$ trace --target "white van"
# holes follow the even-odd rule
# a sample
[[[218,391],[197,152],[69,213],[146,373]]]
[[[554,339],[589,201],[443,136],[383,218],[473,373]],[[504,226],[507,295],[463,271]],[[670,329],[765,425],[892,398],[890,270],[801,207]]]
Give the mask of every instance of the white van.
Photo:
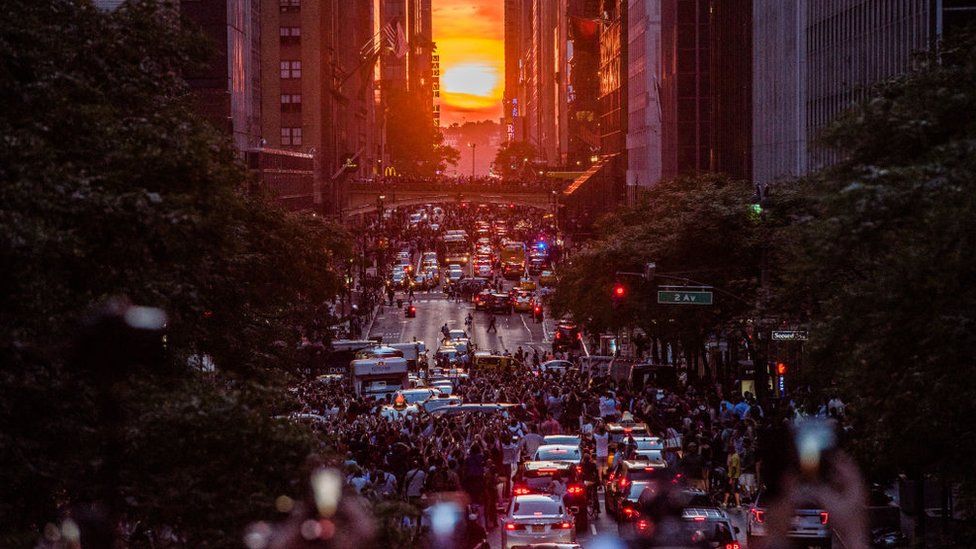
[[[398,391],[409,388],[409,381],[407,361],[401,357],[390,357],[388,358],[370,358],[353,360],[349,367],[350,379],[356,395],[380,398],[394,394]]]

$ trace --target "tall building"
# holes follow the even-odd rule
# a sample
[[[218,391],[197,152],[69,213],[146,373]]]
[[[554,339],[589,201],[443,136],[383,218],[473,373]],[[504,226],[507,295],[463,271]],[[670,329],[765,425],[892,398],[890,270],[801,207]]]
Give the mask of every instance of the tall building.
[[[567,159],[566,165],[569,170],[588,169],[600,151],[599,122],[599,71],[600,39],[599,0],[569,0],[568,11],[568,23],[569,29],[567,47],[569,53],[567,61],[568,69],[567,111],[568,125]]]
[[[661,81],[661,16],[659,0],[630,0],[628,7],[629,24],[628,41],[628,125],[627,140],[628,162],[626,181],[628,203],[632,204],[637,200],[638,189],[649,187],[662,178],[662,108],[659,94]]]
[[[373,168],[375,147],[372,72],[361,56],[361,50],[373,37],[372,1],[368,0],[350,0],[343,2],[326,2],[294,0],[279,0],[262,2],[262,18],[265,31],[262,38],[263,91],[262,128],[264,147],[311,154],[315,160],[314,197],[315,208],[326,214],[339,214],[342,184],[350,177],[368,175]]]
[[[193,2],[185,1],[180,3],[181,16],[204,32],[212,41],[214,52],[209,63],[200,70],[185,75],[199,110],[211,123],[232,137],[235,146],[242,156],[246,150],[259,144],[261,137],[261,87],[262,71],[261,54],[262,16],[260,0],[223,0],[219,1]]]
[[[784,2],[777,0],[754,0],[754,64],[753,118],[754,148],[753,162],[756,183],[766,184],[782,178],[800,175],[838,160],[835,153],[813,147],[812,143],[818,133],[843,110],[863,98],[873,84],[911,70],[913,53],[932,47],[940,37],[976,19],[976,0],[834,0],[830,2],[803,0]]]
[[[708,166],[709,171],[727,174],[738,179],[752,180],[752,133],[751,129],[752,113],[752,18],[753,0],[713,0],[709,9],[709,77],[710,107],[712,128],[710,134]]]

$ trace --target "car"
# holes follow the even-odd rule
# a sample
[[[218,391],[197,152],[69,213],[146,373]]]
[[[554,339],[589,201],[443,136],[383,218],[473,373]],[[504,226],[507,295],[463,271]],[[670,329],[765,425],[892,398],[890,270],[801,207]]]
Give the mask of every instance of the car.
[[[634,437],[637,446],[636,450],[637,458],[645,457],[650,461],[662,460],[662,453],[664,449],[664,444],[662,439],[658,437]]]
[[[463,271],[459,268],[456,269],[452,268],[447,271],[446,275],[448,283],[454,284],[458,283],[462,279],[463,275]]]
[[[538,281],[539,285],[543,287],[550,287],[555,286],[557,280],[556,276],[554,272],[550,270],[544,270],[539,274]]]
[[[427,412],[430,413],[442,408],[452,406],[458,406],[462,404],[462,399],[459,397],[446,394],[440,394],[435,397],[423,402],[420,406]]]
[[[639,503],[639,499],[646,488],[656,489],[654,483],[647,481],[637,481],[628,485],[625,493],[621,494],[618,503],[617,510],[612,514],[616,519],[620,536],[625,538],[636,533],[637,525],[638,521],[642,518]]]
[[[566,445],[580,447],[582,439],[580,435],[548,435],[544,437],[541,445]]]
[[[542,372],[550,371],[563,373],[575,367],[575,366],[572,362],[564,360],[552,360],[541,363],[539,366],[539,371]]]
[[[626,441],[628,437],[641,438],[645,438],[651,436],[647,424],[630,421],[620,421],[622,422],[610,423],[606,426],[609,434],[609,442],[612,448],[616,448]]]
[[[787,535],[796,545],[801,545],[808,548],[830,549],[832,542],[832,534],[829,522],[829,513],[816,505],[802,502],[794,507],[793,516]],[[762,543],[758,540],[767,536],[766,523],[766,494],[761,491],[753,504],[749,509],[746,525],[748,546],[754,547]]]
[[[490,304],[492,293],[490,290],[483,290],[477,294],[473,296],[472,300],[474,304],[475,310],[487,310]]]
[[[571,463],[554,461],[526,461],[519,465],[513,480],[512,489],[513,496],[532,494],[552,494],[555,488],[555,482],[560,482],[564,489],[563,502],[574,517],[577,529],[584,532],[588,525],[587,496],[584,483],[580,476],[578,468]]]
[[[528,494],[513,497],[501,522],[501,548],[510,549],[517,546],[544,543],[572,543],[576,541],[576,530],[573,517],[560,498],[542,494]]]
[[[424,388],[404,389],[396,392],[394,400],[402,396],[405,403],[409,405],[422,403],[441,394],[439,389],[432,387],[422,387]]]
[[[542,273],[544,264],[543,261],[531,260],[528,265],[527,270],[529,275],[536,276],[540,275]]]
[[[485,263],[477,264],[476,271],[476,276],[483,277],[490,277],[492,273],[492,270],[489,264]]]
[[[456,416],[479,413],[491,415],[500,415],[507,419],[509,415],[509,410],[518,405],[507,403],[464,403],[459,405],[443,407],[435,410],[431,413],[434,416]]]
[[[509,295],[504,293],[493,293],[491,296],[491,302],[487,309],[489,311],[494,313],[509,314],[513,313],[513,306],[512,301]]]
[[[563,462],[575,464],[580,464],[582,456],[580,447],[578,445],[548,444],[539,446],[534,454],[532,459],[536,461],[546,461]]]
[[[582,346],[582,335],[579,329],[574,323],[562,321],[557,326],[553,336],[552,346],[553,352],[558,352],[570,350],[579,350]]]
[[[385,405],[380,410],[380,417],[389,420],[402,419],[408,416],[419,414],[419,406],[415,404],[411,405],[400,406],[392,405]]]
[[[529,292],[520,292],[522,291],[516,293],[513,299],[513,307],[516,312],[531,312],[533,308],[534,304],[532,296]]]
[[[449,329],[447,338],[452,341],[465,340],[469,339],[468,334],[462,329],[456,329]]]
[[[650,463],[640,460],[623,460],[607,473],[605,484],[605,504],[608,513],[615,517],[620,513],[624,501],[630,493],[630,485],[637,481],[645,482],[668,481],[668,473],[666,465]]]
[[[524,290],[533,291],[537,289],[537,285],[535,281],[531,278],[527,277],[521,277],[519,287]]]

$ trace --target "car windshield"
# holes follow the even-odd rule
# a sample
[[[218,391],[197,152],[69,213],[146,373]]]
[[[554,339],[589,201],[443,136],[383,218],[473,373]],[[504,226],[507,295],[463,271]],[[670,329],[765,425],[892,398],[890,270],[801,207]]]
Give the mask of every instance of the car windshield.
[[[427,391],[419,391],[415,392],[406,392],[402,394],[404,398],[408,404],[412,404],[423,401],[429,398],[431,392]]]
[[[516,501],[513,505],[513,516],[518,517],[547,516],[546,515],[552,516],[561,515],[563,512],[563,506],[554,500],[546,500],[536,499],[528,501]]]
[[[627,499],[635,501],[639,499],[640,495],[643,493],[644,489],[648,487],[652,483],[646,482],[635,482],[631,484],[629,491],[627,495]]]
[[[580,450],[577,448],[568,448],[564,447],[552,448],[546,448],[542,447],[537,450],[536,459],[542,461],[548,461],[571,460],[575,461],[580,459]]]

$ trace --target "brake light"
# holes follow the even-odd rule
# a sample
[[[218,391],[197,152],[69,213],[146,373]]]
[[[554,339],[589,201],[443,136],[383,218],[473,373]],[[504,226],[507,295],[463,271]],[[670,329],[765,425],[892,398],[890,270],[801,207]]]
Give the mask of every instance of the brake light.
[[[642,533],[646,533],[649,529],[650,525],[648,521],[646,520],[639,520],[637,523],[636,527],[638,531]]]
[[[561,334],[560,332],[556,332],[555,335],[555,339],[559,339],[561,338]]]
[[[526,495],[530,493],[530,491],[527,487],[523,486],[517,486],[513,489],[513,493],[516,495]]]
[[[565,522],[552,524],[551,527],[553,529],[568,529],[572,527],[572,523],[563,521]]]
[[[653,467],[645,467],[644,470],[650,472],[655,470],[655,468]]]
[[[619,482],[619,487],[622,489],[626,489],[629,484],[629,480],[625,478],[621,478]]]
[[[754,519],[756,523],[760,523],[761,524],[765,522],[765,511],[756,509],[752,509],[753,520]]]
[[[585,489],[581,486],[577,485],[572,485],[568,487],[567,492],[572,495],[579,495],[583,493]]]
[[[513,523],[506,523],[505,528],[509,531],[514,531],[520,529],[520,525]]]
[[[733,543],[728,543],[725,545],[725,549],[740,549],[740,546],[738,542],[731,542]]]
[[[692,519],[696,522],[703,522],[705,521],[705,517],[697,516]]]
[[[829,513],[827,512],[821,512],[820,515],[820,521],[822,525],[826,525],[828,523],[829,517]]]
[[[634,517],[638,514],[636,510],[632,508],[628,507],[623,508],[623,512],[626,518],[630,519]]]

